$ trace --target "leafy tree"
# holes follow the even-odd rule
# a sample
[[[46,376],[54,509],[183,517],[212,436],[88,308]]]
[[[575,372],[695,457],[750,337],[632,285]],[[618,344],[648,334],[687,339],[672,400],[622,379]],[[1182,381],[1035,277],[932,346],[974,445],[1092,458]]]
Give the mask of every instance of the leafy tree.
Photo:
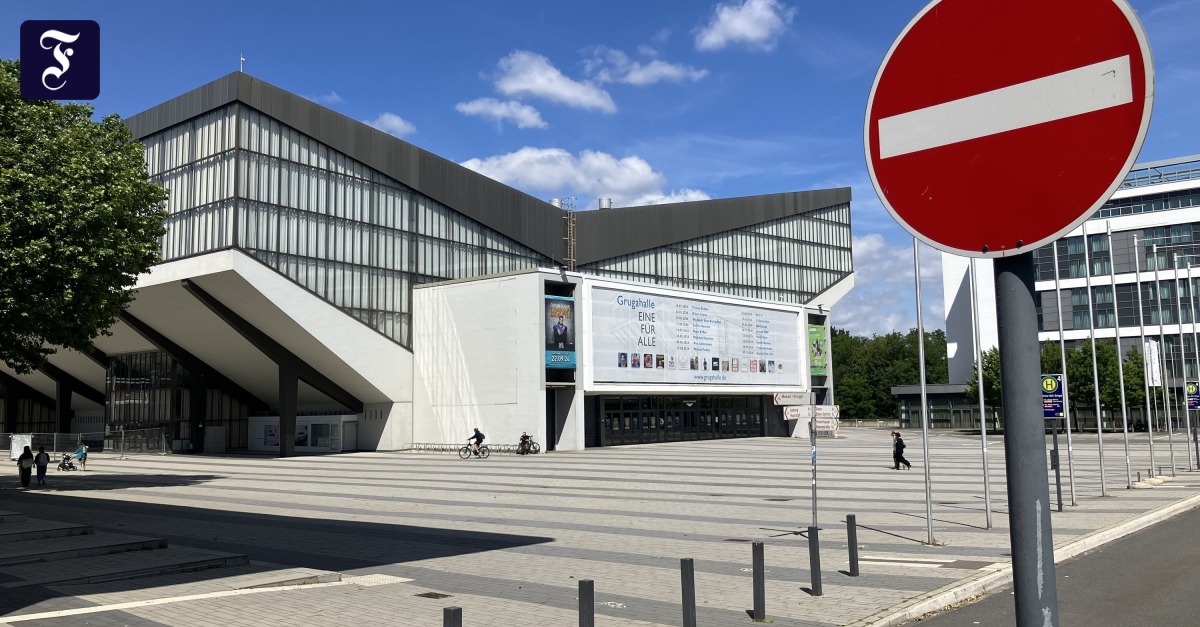
[[[832,343],[835,395],[843,417],[867,419],[895,417],[898,412],[898,404],[889,391],[893,386],[919,384],[917,333],[915,329],[903,334],[896,332],[869,337],[854,336],[842,329],[834,328],[832,334]],[[946,347],[944,331],[936,330],[925,333],[926,374],[928,383],[944,383],[947,379]]]
[[[22,374],[40,366],[56,346],[88,351],[92,340],[113,324],[120,311],[130,303],[137,276],[159,261],[159,238],[163,233],[165,189],[148,182],[143,147],[115,114],[94,122],[91,105],[23,100],[19,92],[19,61],[0,60],[0,359]]]
[[[994,408],[1001,406],[1001,380],[1000,357],[998,349],[994,347],[982,353],[984,388],[984,400],[987,406]],[[973,364],[971,378],[967,385],[965,396],[968,402],[975,402],[978,398],[979,391],[978,380],[978,362]]]
[[[1131,408],[1136,407],[1144,407],[1146,401],[1144,384],[1145,376],[1144,362],[1141,355],[1135,347],[1130,347],[1124,359],[1124,381],[1127,406]]]

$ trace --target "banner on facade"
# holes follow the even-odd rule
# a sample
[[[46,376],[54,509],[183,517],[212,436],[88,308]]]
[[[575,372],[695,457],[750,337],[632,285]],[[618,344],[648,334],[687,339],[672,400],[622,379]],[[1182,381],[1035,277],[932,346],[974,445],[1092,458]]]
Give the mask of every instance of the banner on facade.
[[[574,298],[545,296],[545,366],[549,368],[576,368]]]
[[[799,313],[648,293],[602,288],[594,288],[590,298],[592,355],[595,382],[758,385],[778,387],[803,385],[800,368]]]
[[[811,375],[816,376],[827,376],[828,372],[828,347],[826,338],[825,327],[822,325],[814,325],[810,324],[808,327],[808,345]]]

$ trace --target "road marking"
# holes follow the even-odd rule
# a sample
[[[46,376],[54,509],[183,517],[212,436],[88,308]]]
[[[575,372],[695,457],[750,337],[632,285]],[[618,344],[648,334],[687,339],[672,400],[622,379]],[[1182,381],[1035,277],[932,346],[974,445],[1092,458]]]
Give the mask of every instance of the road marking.
[[[1129,55],[1120,57],[1022,83],[878,120],[880,160],[979,138],[1127,104],[1133,101],[1133,94]]]
[[[0,618],[0,624],[8,624],[36,620],[89,614],[130,609],[199,600],[303,589],[310,589],[348,585],[347,581],[336,582],[242,589],[146,600],[106,605],[4,617]]]

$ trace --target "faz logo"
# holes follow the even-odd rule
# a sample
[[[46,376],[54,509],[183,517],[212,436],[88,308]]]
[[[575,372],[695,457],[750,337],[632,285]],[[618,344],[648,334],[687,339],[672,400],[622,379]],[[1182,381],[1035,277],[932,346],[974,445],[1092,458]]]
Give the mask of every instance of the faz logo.
[[[88,20],[32,20],[23,22],[20,30],[21,96],[27,100],[90,100],[98,97],[100,89],[100,44],[98,23]]]

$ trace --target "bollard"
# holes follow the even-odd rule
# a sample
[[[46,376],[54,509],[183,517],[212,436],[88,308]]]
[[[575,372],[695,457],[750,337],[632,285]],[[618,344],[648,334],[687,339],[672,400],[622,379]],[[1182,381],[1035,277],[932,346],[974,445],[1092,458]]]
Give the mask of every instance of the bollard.
[[[823,596],[821,580],[818,528],[812,525],[808,530],[809,549],[810,557],[811,584],[812,596]]]
[[[765,571],[764,544],[756,541],[753,545],[753,613],[752,620],[761,622],[766,620],[765,611]]]
[[[860,575],[858,550],[857,541],[857,534],[856,515],[849,514],[846,520],[847,526],[849,557],[849,576],[856,577]]]
[[[697,623],[694,571],[694,564],[692,558],[681,559],[681,570],[683,627],[696,627]]]
[[[445,607],[443,611],[443,627],[462,627],[462,608],[455,606],[450,607]]]
[[[579,580],[579,627],[594,627],[595,623],[595,615],[594,584],[593,580]]]

